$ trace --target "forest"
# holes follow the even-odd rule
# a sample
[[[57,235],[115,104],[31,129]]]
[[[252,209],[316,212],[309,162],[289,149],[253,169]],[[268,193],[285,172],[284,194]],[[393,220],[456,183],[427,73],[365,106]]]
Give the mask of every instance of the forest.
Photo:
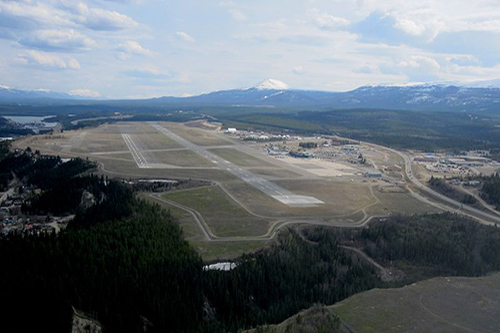
[[[480,177],[483,184],[481,190],[481,197],[486,201],[491,204],[495,206],[498,211],[500,208],[500,176],[497,172],[496,174],[486,177],[487,176]]]
[[[431,176],[428,183],[431,188],[438,192],[459,202],[465,204],[473,206],[477,208],[482,208],[482,206],[475,197],[471,195],[458,190],[454,188],[450,185],[446,183],[444,179]]]
[[[408,273],[405,283],[410,283],[419,279],[445,275],[468,276],[480,276],[492,271],[500,271],[500,228],[482,225],[471,219],[458,214],[448,213],[430,214],[408,216],[394,216],[383,221],[378,221],[362,229],[308,228],[304,231],[305,236],[312,241],[321,242],[324,237],[329,234],[335,234],[341,239],[340,243],[362,249],[367,255],[384,265],[393,265]]]
[[[438,112],[398,110],[366,109],[345,109],[343,110],[284,112],[280,110],[263,112],[252,111],[231,113],[220,111],[214,114],[229,127],[252,129],[264,129],[270,131],[277,131],[290,130],[298,133],[313,134],[335,134],[353,139],[375,143],[396,148],[416,149],[427,151],[443,150],[454,151],[477,149],[497,149],[500,142],[499,132],[495,126],[499,118],[480,116],[472,123],[469,114],[456,112]]]

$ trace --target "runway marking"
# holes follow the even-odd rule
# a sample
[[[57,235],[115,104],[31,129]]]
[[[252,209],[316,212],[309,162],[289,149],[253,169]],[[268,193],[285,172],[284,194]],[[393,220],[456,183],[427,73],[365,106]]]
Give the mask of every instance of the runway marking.
[[[139,149],[133,141],[129,134],[123,134],[122,132],[122,136],[133,158],[139,168],[150,168],[150,166],[147,161],[145,157],[143,155],[139,150]]]

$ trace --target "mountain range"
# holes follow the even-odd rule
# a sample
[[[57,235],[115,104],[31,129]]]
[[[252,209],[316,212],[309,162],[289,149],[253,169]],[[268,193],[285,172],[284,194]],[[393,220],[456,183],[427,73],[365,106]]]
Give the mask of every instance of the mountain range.
[[[345,92],[333,92],[290,89],[288,85],[278,80],[267,79],[255,86],[248,88],[219,91],[188,97],[163,97],[150,99],[109,101],[110,100],[85,100],[66,94],[47,91],[26,91],[0,86],[0,104],[50,104],[67,102],[73,104],[77,103],[121,104],[167,107],[228,106],[235,107],[250,106],[284,108],[320,110],[342,108],[342,109],[357,108],[440,111],[495,112],[500,110],[500,88],[494,87],[471,87],[441,84],[437,85],[389,86],[366,86]]]

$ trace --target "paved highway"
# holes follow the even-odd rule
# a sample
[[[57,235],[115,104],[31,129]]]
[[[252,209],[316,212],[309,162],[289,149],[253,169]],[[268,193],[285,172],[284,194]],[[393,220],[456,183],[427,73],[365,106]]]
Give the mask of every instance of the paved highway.
[[[451,206],[451,207],[430,201],[413,192],[415,197],[419,198],[421,201],[429,203],[443,210],[448,211],[455,212],[459,210],[464,214],[479,220],[486,224],[491,224],[500,223],[500,217],[492,214],[463,204],[439,193],[421,183],[413,174],[411,162],[410,158],[405,154],[399,151],[390,148],[368,143],[365,144],[378,147],[389,151],[402,157],[405,164],[405,173],[408,179],[420,190],[430,195]]]

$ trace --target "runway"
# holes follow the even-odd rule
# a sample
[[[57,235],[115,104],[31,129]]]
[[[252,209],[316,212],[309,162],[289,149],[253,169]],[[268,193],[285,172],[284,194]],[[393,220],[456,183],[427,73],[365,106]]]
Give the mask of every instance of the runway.
[[[211,161],[221,169],[227,171],[262,192],[286,205],[293,207],[312,207],[325,203],[316,198],[309,196],[296,195],[290,191],[285,189],[280,186],[265,179],[228,161],[209,151],[205,148],[197,145],[187,140],[154,122],[149,124],[155,129],[205,158]]]
[[[136,163],[139,168],[150,168],[150,167],[146,159],[131,138],[129,134],[123,134],[122,132],[122,136],[126,144]]]

